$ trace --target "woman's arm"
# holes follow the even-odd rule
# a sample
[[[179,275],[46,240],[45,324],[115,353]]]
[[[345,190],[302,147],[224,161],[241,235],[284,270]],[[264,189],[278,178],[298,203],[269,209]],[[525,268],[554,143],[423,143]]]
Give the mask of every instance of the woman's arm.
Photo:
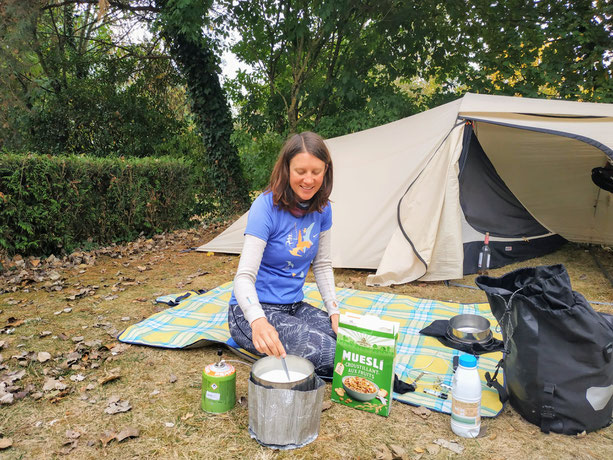
[[[243,248],[234,282],[234,294],[239,306],[252,329],[252,340],[255,347],[259,352],[280,357],[284,357],[286,353],[276,330],[267,320],[258,298],[255,283],[264,250],[266,246],[266,241],[251,235],[245,235]]]
[[[318,251],[313,261],[312,267],[313,273],[325,307],[327,310],[332,322],[333,330],[337,333],[338,326],[339,310],[336,298],[336,294],[331,257],[331,231],[327,230],[320,233],[320,237]]]
[[[237,271],[234,280],[234,291],[235,297],[246,319],[250,324],[255,320],[265,316],[256,292],[255,283],[261,261],[266,244],[264,240],[251,235],[245,235],[244,243]]]

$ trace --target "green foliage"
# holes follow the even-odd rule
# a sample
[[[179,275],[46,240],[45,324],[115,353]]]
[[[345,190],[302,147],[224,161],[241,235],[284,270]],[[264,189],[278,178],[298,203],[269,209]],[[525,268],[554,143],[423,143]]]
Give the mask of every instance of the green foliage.
[[[189,225],[194,208],[194,186],[196,178],[192,173],[191,163],[183,160],[166,158],[149,159],[110,159],[62,156],[20,155],[4,153],[0,158],[0,247],[11,253],[46,255],[62,250],[69,251],[80,245],[89,243],[100,244],[135,239],[141,232],[147,235]]]
[[[240,38],[231,48],[240,60],[252,67],[252,71],[239,73],[226,87],[239,111],[239,121],[253,134],[268,132],[288,133],[310,129],[335,135],[348,133],[415,113],[418,107],[398,84],[415,76],[437,71],[431,62],[434,45],[440,43],[438,26],[446,20],[445,12],[432,7],[440,2],[429,0],[418,2],[399,2],[383,0],[378,2],[357,2],[349,0],[326,2],[307,0],[251,0],[224,2],[229,12],[228,24],[239,32]]]
[[[238,111],[240,126],[255,137],[267,132],[285,133],[310,129],[330,137],[376,126],[456,98],[466,91],[539,97],[550,97],[599,102],[613,102],[613,3],[584,0],[500,0],[492,2],[446,2],[442,0],[357,2],[346,0],[323,2],[315,0],[221,0],[228,12],[227,26],[237,29],[239,37],[231,49],[252,70],[240,73],[225,86]],[[416,88],[407,92],[405,85],[420,79],[436,86],[434,91]]]
[[[0,120],[4,129],[0,131],[0,145],[9,150],[38,151],[53,154],[84,154],[98,156],[143,156],[171,154],[178,157],[190,153],[184,148],[192,143],[191,120],[185,108],[185,95],[181,87],[182,81],[158,43],[145,41],[136,45],[116,38],[118,29],[135,20],[125,15],[119,20],[116,14],[98,22],[94,5],[77,6],[69,3],[59,6],[42,2],[34,2],[28,7],[21,1],[7,0],[5,8],[0,8],[0,41],[8,45],[0,48],[0,81],[6,82],[0,89]],[[164,147],[170,143],[176,150]]]
[[[457,25],[459,39],[457,46],[448,49],[449,63],[446,73],[448,79],[466,85],[468,91],[536,97],[549,97],[596,102],[613,102],[613,57],[611,44],[613,40],[613,5],[610,1],[568,0],[503,0],[490,3],[475,2],[467,5],[448,1],[447,9],[451,21]]]
[[[251,191],[256,191],[263,190],[268,184],[273,167],[280,151],[285,138],[279,134],[273,133],[265,133],[257,137],[253,137],[244,131],[236,129],[232,138],[234,144],[237,146],[243,170]]]

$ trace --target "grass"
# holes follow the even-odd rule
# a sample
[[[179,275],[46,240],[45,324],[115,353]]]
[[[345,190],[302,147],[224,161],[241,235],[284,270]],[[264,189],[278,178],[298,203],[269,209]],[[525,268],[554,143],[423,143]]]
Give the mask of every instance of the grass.
[[[232,279],[239,258],[235,256],[180,251],[209,241],[212,232],[182,231],[175,234],[170,245],[149,249],[128,245],[120,256],[99,256],[95,264],[62,270],[65,290],[52,293],[42,289],[43,283],[28,285],[28,292],[22,291],[0,295],[0,328],[12,318],[26,321],[9,334],[0,334],[6,345],[0,352],[9,370],[25,369],[25,376],[14,384],[22,387],[33,385],[33,393],[40,390],[47,377],[61,378],[68,384],[68,392],[48,392],[36,401],[31,395],[10,405],[0,406],[0,434],[13,440],[13,446],[0,452],[0,459],[61,458],[96,459],[102,457],[112,459],[279,458],[374,459],[379,445],[397,445],[406,450],[405,458],[454,458],[460,456],[432,443],[438,439],[455,440],[465,448],[462,458],[487,459],[547,458],[608,459],[613,453],[613,428],[609,427],[583,437],[541,433],[537,427],[526,422],[508,405],[497,418],[482,421],[488,430],[485,437],[471,440],[458,438],[450,431],[448,415],[433,413],[425,420],[413,412],[411,407],[394,401],[390,417],[385,418],[335,404],[322,413],[319,437],[305,448],[292,451],[274,451],[260,446],[248,436],[248,409],[238,404],[227,414],[213,415],[200,411],[201,373],[204,366],[216,360],[216,347],[177,351],[135,346],[112,348],[118,343],[110,335],[162,309],[152,301],[156,296],[192,289],[210,289]],[[500,275],[521,266],[561,263],[566,265],[575,289],[592,301],[613,303],[613,289],[584,246],[568,244],[560,251],[542,258],[492,271],[492,275]],[[367,271],[335,270],[337,285],[366,290],[376,290],[455,302],[485,302],[485,294],[478,290],[446,286],[442,283],[415,283],[387,288],[372,288],[364,285]],[[100,340],[103,345],[97,358],[91,352],[75,366],[65,366],[66,355],[77,347],[71,338],[82,335],[85,341]],[[139,436],[119,442],[113,440],[104,446],[100,439],[129,426],[139,429]],[[112,415],[106,414],[107,400],[114,395],[130,402],[131,411]],[[21,366],[13,356],[26,352],[49,352],[54,358],[44,363],[32,360]],[[237,370],[237,397],[247,396],[248,365],[236,363]],[[597,256],[609,273],[613,274],[613,252],[598,247]],[[80,433],[77,443],[66,456],[67,429]],[[94,286],[92,294],[69,301],[65,299],[80,289]],[[120,375],[118,379],[102,384],[100,379],[109,374]],[[474,276],[468,276],[457,283],[474,286]],[[596,310],[613,313],[613,306],[595,305]],[[85,375],[83,381],[71,381],[70,376]],[[52,331],[51,335],[40,337],[41,331]],[[118,295],[114,300],[104,300],[108,295]],[[70,307],[69,313],[54,313]],[[225,353],[227,359],[235,359],[234,355]],[[326,399],[331,391],[328,383]]]

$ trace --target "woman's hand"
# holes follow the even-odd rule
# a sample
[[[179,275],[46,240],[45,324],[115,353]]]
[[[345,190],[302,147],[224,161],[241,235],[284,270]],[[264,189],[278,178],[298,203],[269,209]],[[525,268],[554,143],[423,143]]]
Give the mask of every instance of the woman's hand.
[[[252,340],[255,347],[259,352],[270,356],[274,356],[278,358],[284,358],[286,354],[285,350],[279,338],[278,332],[276,330],[268,321],[264,316],[255,320],[251,323],[252,333]]]
[[[338,335],[338,327],[340,314],[334,314],[330,316],[331,324],[331,326],[336,335],[337,333]]]

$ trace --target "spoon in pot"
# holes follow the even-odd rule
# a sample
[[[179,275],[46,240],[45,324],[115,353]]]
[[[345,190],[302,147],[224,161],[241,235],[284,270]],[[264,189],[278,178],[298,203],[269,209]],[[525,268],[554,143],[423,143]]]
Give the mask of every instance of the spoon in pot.
[[[281,358],[283,368],[286,374],[289,383],[291,380],[290,375],[288,369],[285,358]]]

